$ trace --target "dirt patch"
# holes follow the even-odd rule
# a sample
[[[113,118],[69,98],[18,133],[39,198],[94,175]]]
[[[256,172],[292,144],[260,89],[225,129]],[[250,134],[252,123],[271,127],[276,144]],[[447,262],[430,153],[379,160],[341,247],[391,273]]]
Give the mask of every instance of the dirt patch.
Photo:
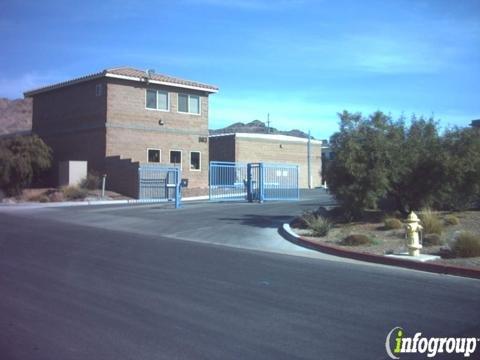
[[[310,230],[295,228],[295,222],[292,223],[293,229],[296,233],[314,242],[329,244],[342,247],[351,251],[380,255],[393,254],[399,254],[407,251],[404,229],[389,230],[385,230],[384,223],[380,221],[381,216],[369,216],[368,220],[364,222],[344,223],[337,223],[332,226],[327,236],[321,237],[313,237]],[[468,231],[474,234],[480,235],[480,211],[467,211],[458,213],[442,212],[438,213],[439,218],[443,221],[446,215],[455,215],[460,221],[458,225],[444,225],[442,233],[439,237],[440,245],[430,246],[426,246],[425,243],[421,253],[444,256],[443,258],[433,262],[444,264],[480,269],[480,257],[468,258],[450,258],[449,246],[458,233],[464,231]],[[349,246],[345,246],[340,243],[349,235],[360,234],[369,237],[371,241],[369,245]]]
[[[55,188],[33,188],[31,189],[24,189],[20,195],[3,199],[3,203],[14,203],[37,202],[43,203],[52,202],[56,202],[71,201],[66,199],[62,190]],[[110,191],[105,191],[105,197],[102,198],[101,194],[101,190],[87,190],[86,196],[84,200],[118,200],[131,199],[118,193]],[[76,200],[79,201],[84,201],[82,200]]]

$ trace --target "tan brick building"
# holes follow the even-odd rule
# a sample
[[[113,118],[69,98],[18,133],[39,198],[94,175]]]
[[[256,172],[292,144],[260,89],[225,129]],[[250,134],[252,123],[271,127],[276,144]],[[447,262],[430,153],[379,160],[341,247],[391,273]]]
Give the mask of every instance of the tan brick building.
[[[209,136],[210,161],[223,161],[253,163],[258,162],[273,163],[294,164],[299,166],[299,184],[300,188],[309,188],[308,173],[308,140],[304,138],[283,135],[265,134],[241,133],[223,134]],[[321,169],[321,163],[322,141],[315,140],[311,140],[310,145],[310,172],[311,176],[310,185],[313,188],[322,186]]]
[[[189,186],[184,195],[205,193],[208,186],[208,96],[218,91],[217,87],[196,82],[129,68],[115,68],[61,83],[26,92],[24,96],[33,98],[32,130],[41,137],[53,149],[55,165],[64,160],[88,160],[88,170],[107,175],[107,188],[135,197],[138,186],[135,182],[136,172],[140,163],[154,162],[162,164],[174,164],[182,168],[182,178],[189,179]],[[51,180],[55,179],[56,166]]]

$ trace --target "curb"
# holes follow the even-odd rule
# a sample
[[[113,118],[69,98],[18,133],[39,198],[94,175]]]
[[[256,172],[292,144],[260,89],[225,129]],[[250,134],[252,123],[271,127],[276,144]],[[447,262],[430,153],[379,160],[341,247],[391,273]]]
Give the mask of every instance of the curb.
[[[169,200],[159,199],[146,199],[142,200],[138,199],[125,199],[123,200],[95,200],[73,201],[58,202],[44,203],[30,202],[16,203],[0,203],[0,208],[37,208],[60,207],[83,206],[106,205],[138,204],[159,203],[169,203]],[[210,198],[207,196],[198,196],[194,197],[181,198],[181,201],[189,202],[192,201],[208,200]]]
[[[419,262],[410,260],[406,260],[378,255],[358,252],[347,250],[339,246],[316,243],[301,236],[294,233],[291,229],[289,224],[284,223],[279,229],[279,233],[291,242],[304,247],[322,252],[331,255],[348,258],[356,260],[374,263],[385,265],[394,266],[433,273],[452,275],[476,279],[480,279],[480,270],[476,270],[458,266]]]

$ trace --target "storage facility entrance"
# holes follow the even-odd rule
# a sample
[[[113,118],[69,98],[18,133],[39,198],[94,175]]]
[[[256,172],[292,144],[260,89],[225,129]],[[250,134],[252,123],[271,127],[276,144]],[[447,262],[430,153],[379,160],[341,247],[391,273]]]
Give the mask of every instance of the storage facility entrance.
[[[176,208],[180,207],[181,197],[180,187],[181,185],[181,171],[179,167],[164,166],[157,164],[141,164],[138,169],[139,199],[141,200],[162,201],[175,201],[175,206]]]
[[[247,200],[251,202],[256,201],[261,202],[271,200],[299,200],[298,165],[280,164],[256,163],[211,162],[209,172],[209,198],[213,201],[226,201]]]

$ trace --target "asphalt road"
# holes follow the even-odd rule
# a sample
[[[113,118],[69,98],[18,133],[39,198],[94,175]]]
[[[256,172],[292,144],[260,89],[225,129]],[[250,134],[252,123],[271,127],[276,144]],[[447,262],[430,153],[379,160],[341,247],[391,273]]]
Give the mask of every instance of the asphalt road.
[[[394,326],[401,326],[409,333],[420,331],[427,336],[480,336],[480,281],[449,276],[343,261],[333,257],[323,258],[285,247],[278,253],[270,252],[277,240],[267,241],[266,234],[276,234],[274,226],[292,213],[318,204],[308,200],[300,203],[253,204],[193,204],[175,212],[160,206],[114,207],[88,207],[9,211],[0,215],[0,359],[386,359],[385,336]],[[249,238],[244,249],[238,242],[243,236],[256,235],[263,243],[262,247]],[[218,228],[216,237],[210,243],[202,234]],[[216,226],[214,219],[224,219]]]

